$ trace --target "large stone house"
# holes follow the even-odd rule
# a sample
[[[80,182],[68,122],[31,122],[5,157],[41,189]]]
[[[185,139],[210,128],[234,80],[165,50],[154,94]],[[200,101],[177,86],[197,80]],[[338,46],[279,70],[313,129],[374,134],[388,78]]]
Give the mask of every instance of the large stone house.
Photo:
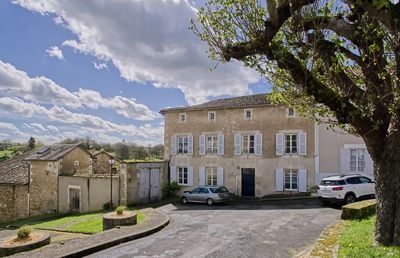
[[[341,173],[340,169],[325,167],[323,159],[329,158],[330,153],[336,152],[327,140],[335,142],[335,137],[324,137],[332,134],[325,127],[317,125],[312,119],[299,116],[294,109],[272,104],[267,100],[265,94],[215,100],[194,106],[165,109],[161,111],[165,118],[165,159],[170,161],[170,181],[175,181],[186,188],[195,185],[225,185],[231,191],[240,196],[257,197],[276,194],[292,194],[298,192],[308,192],[316,183],[316,168],[319,168],[318,173]],[[339,136],[341,143],[336,145],[340,158],[340,148],[344,146],[347,140],[361,144],[359,138],[347,135],[343,137]],[[362,147],[362,145],[348,145],[347,147]]]

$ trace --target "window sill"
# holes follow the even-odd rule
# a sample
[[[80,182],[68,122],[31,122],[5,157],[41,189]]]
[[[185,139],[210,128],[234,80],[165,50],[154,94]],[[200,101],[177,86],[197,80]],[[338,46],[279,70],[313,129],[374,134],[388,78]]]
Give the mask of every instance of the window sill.
[[[298,189],[284,189],[285,192],[298,192]]]

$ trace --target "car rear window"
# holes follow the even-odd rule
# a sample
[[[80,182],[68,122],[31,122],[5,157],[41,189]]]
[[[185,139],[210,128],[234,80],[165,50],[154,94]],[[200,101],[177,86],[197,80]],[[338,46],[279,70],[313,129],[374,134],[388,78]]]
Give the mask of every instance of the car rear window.
[[[340,185],[344,185],[346,184],[344,180],[322,180],[321,183],[321,185],[328,186]]]
[[[230,191],[226,188],[224,187],[223,187],[220,187],[216,188],[209,188],[212,193],[225,193]]]

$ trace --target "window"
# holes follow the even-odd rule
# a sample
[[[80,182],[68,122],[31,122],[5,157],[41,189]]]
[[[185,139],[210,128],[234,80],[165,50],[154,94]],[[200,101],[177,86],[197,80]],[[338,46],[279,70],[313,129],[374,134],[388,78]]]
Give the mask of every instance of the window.
[[[212,186],[217,185],[217,168],[213,167],[215,168],[209,167],[211,168],[206,168],[206,184]]]
[[[207,135],[206,138],[206,153],[209,154],[217,154],[218,152],[218,136],[216,135]]]
[[[244,119],[247,120],[251,120],[252,118],[252,110],[250,109],[245,109],[244,112]]]
[[[179,185],[187,185],[188,183],[188,168],[186,167],[177,167],[177,181]]]
[[[179,123],[186,123],[187,118],[186,113],[180,113],[179,116]]]
[[[365,149],[361,148],[363,149],[350,149],[350,171],[353,172],[365,172],[365,166],[366,168],[365,159]]]
[[[242,135],[242,153],[245,154],[254,154],[255,150],[255,135]]]
[[[287,108],[286,113],[288,118],[292,118],[295,117],[295,112],[294,108]]]
[[[48,166],[47,164],[48,169],[51,169],[52,167],[52,162],[48,162]]]
[[[188,154],[189,145],[189,141],[188,136],[179,136],[177,137],[178,143],[178,154]]]
[[[202,194],[208,194],[209,192],[210,191],[206,188],[202,187],[202,189],[201,187],[199,193]]]
[[[298,171],[296,170],[285,170],[284,182],[285,190],[297,190],[298,188]]]
[[[368,183],[372,183],[372,180],[368,178],[364,177],[360,177],[361,183],[366,184]]]
[[[74,165],[77,166],[79,166],[79,161],[77,159],[75,162],[74,160]]]
[[[285,153],[288,154],[296,154],[297,152],[297,134],[285,134]]]
[[[351,177],[353,178],[349,178],[345,181],[349,184],[360,184],[362,183],[359,177]]]
[[[212,111],[208,112],[208,121],[211,122],[215,122],[216,120],[216,113],[215,111]]]

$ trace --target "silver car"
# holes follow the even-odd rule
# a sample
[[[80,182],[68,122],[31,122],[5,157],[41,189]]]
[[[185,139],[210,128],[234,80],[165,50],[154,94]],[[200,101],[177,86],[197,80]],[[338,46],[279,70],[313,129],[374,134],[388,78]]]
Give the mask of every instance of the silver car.
[[[191,202],[206,203],[211,206],[215,203],[221,203],[229,200],[233,195],[225,186],[199,186],[192,189],[194,190],[184,192],[181,198],[182,203],[185,204]]]

